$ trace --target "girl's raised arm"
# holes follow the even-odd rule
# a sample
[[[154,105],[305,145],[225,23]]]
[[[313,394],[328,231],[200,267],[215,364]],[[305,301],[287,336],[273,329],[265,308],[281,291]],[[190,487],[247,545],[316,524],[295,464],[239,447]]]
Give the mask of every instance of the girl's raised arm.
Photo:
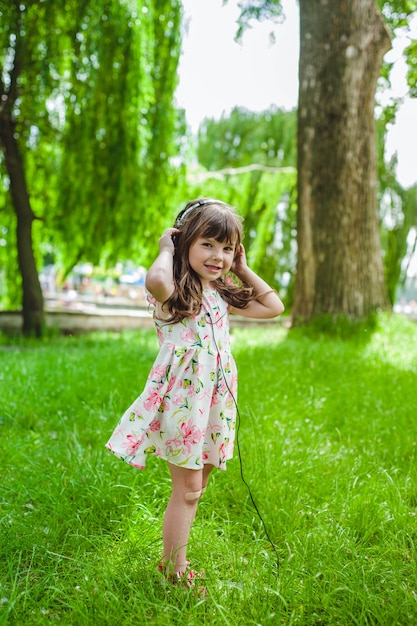
[[[242,282],[254,288],[256,298],[249,302],[247,307],[243,309],[235,307],[230,308],[231,312],[244,316],[261,319],[266,319],[275,317],[281,314],[284,310],[284,306],[276,291],[265,281],[252,270],[248,267],[244,248],[241,244],[233,264],[231,270]]]
[[[159,254],[147,272],[145,284],[147,289],[154,297],[158,302],[162,303],[168,299],[174,290],[173,267],[173,257],[175,250],[172,238],[179,230],[175,228],[167,228],[159,240],[159,246],[160,250]]]

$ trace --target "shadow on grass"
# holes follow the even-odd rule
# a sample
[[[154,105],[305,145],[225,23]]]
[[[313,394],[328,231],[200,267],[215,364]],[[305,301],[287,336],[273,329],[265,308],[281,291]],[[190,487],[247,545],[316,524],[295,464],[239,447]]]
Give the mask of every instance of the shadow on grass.
[[[380,328],[381,322],[381,314],[371,314],[366,319],[360,320],[346,316],[340,315],[323,314],[315,317],[309,324],[301,325],[294,325],[289,332],[294,335],[299,334],[314,339],[321,337],[325,337],[332,339],[354,340],[358,343],[365,343],[371,339],[373,334]]]

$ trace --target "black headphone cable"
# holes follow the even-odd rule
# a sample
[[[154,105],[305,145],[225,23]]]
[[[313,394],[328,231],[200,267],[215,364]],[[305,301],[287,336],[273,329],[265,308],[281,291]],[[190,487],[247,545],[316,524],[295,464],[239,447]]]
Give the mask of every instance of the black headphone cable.
[[[208,322],[211,327],[214,345],[219,359],[220,367],[222,372],[226,387],[235,405],[237,417],[236,430],[236,446],[238,451],[238,455],[240,468],[240,475],[242,480],[248,491],[250,499],[261,523],[266,536],[276,556],[276,563],[278,570],[280,565],[280,559],[275,545],[271,538],[263,518],[257,505],[249,485],[244,475],[241,450],[240,448],[239,435],[241,420],[240,412],[238,406],[237,401],[228,383],[223,366],[221,355],[216,339],[214,331],[214,326],[216,322],[212,323],[210,312],[205,312],[208,318]]]

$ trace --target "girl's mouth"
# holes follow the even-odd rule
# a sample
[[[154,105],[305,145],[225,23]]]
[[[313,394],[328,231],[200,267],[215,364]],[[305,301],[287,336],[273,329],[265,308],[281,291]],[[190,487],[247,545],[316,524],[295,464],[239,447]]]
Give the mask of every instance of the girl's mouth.
[[[208,271],[213,273],[217,273],[221,271],[222,268],[221,267],[207,264],[205,266],[207,270]]]

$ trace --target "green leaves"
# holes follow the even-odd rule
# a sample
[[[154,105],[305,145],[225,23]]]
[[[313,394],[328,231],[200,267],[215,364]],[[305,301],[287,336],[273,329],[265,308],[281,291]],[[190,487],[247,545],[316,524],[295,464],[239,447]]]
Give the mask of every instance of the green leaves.
[[[158,1],[153,4],[138,2],[136,12],[117,2],[104,2],[108,9],[104,19],[94,4],[86,27],[76,34],[77,53],[71,67],[71,88],[67,94],[67,116],[60,191],[60,215],[67,231],[68,217],[72,218],[72,229],[75,238],[80,241],[78,248],[84,256],[95,262],[104,256],[127,256],[132,249],[133,235],[146,231],[145,223],[160,225],[158,215],[154,215],[152,198],[159,197],[163,190],[169,169],[169,158],[173,153],[173,138],[176,116],[172,103],[176,83],[175,70],[179,53],[178,33],[181,13],[179,3],[169,3]]]
[[[275,107],[263,112],[255,113],[241,107],[235,107],[229,116],[224,116],[219,120],[206,119],[200,127],[198,135],[198,158],[200,163],[209,170],[218,170],[228,167],[240,167],[254,163],[274,167],[296,166],[296,111],[286,112]]]
[[[417,40],[413,40],[406,48],[404,51],[407,59],[408,68],[407,77],[407,83],[409,88],[410,96],[416,99],[417,95]]]
[[[238,29],[236,37],[237,40],[241,39],[244,33],[250,26],[250,22],[253,20],[262,20],[266,19],[277,20],[282,20],[283,12],[281,0],[241,0],[238,3],[241,13],[238,22]],[[223,0],[226,5],[228,0]]]
[[[245,245],[251,267],[258,272],[270,283],[284,292],[283,285],[287,286],[289,273],[295,273],[294,235],[295,229],[296,140],[296,111],[287,112],[274,107],[258,114],[236,106],[228,117],[224,116],[219,120],[205,120],[200,127],[198,138],[198,161],[209,171],[196,174],[196,181],[192,187],[191,196],[196,197],[201,194],[218,197],[238,207],[245,220]]]
[[[180,1],[156,0],[66,0],[58,5],[49,0],[21,4],[0,0],[0,59],[2,102],[6,102],[5,92],[15,80],[16,96],[10,105],[24,166],[24,172],[33,211],[42,219],[42,227],[36,235],[36,246],[45,241],[53,248],[56,258],[68,269],[81,259],[96,263],[117,258],[123,259],[136,255],[138,262],[144,262],[146,255],[146,237],[156,241],[166,214],[159,207],[169,203],[169,190],[178,176],[170,160],[176,155],[175,133],[179,125],[179,115],[173,106],[173,96],[177,81],[177,67],[180,50],[180,31],[182,8]],[[7,190],[6,172],[0,156],[0,184]],[[9,197],[3,210],[10,212],[12,203]],[[7,247],[14,245],[9,234],[6,238]],[[14,217],[6,220],[14,230]],[[10,248],[6,253],[13,258]]]

